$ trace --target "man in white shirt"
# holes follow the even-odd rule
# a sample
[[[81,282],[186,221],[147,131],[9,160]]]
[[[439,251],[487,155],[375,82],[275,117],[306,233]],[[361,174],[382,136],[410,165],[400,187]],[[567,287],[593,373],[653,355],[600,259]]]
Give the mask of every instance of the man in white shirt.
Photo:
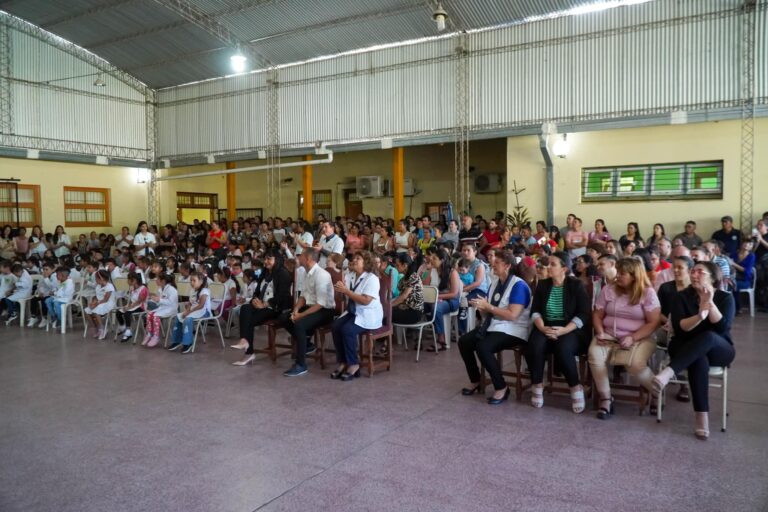
[[[314,247],[318,250],[320,255],[317,262],[324,270],[326,267],[327,258],[331,253],[343,254],[344,250],[344,242],[340,237],[335,234],[333,223],[329,222],[324,222],[321,227],[321,236],[319,240],[315,242]]]
[[[311,248],[314,240],[313,236],[309,229],[309,227],[306,223],[300,222],[297,224],[296,231],[291,234],[295,242],[296,246],[295,251],[296,256],[300,255],[305,248]]]
[[[298,258],[299,262],[306,271],[302,287],[302,294],[296,302],[290,314],[286,313],[281,316],[279,321],[292,336],[296,344],[296,357],[294,365],[283,374],[286,376],[299,376],[307,373],[306,358],[308,339],[317,327],[330,323],[333,319],[335,310],[334,291],[330,274],[317,263],[317,251],[308,247]]]

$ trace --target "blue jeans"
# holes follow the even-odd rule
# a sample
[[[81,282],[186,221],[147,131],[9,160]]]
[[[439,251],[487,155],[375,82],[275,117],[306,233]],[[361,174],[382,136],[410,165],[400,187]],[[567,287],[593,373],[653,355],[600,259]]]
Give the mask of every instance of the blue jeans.
[[[4,298],[3,300],[5,304],[5,306],[8,312],[9,317],[15,315],[13,314],[18,314],[20,306],[18,302],[12,301],[8,298]]]
[[[436,307],[436,313],[434,323],[435,334],[439,335],[444,334],[443,316],[457,310],[459,307],[459,297],[447,300],[438,300]]]
[[[176,344],[180,343],[185,346],[191,345],[193,341],[193,321],[194,319],[188,316],[182,322],[177,317],[175,318],[172,332],[172,344]],[[206,314],[203,318],[210,316],[210,314]]]
[[[46,306],[48,310],[51,321],[61,320],[63,317],[63,307],[65,304],[64,302],[56,301],[53,296],[49,296],[44,301]]]

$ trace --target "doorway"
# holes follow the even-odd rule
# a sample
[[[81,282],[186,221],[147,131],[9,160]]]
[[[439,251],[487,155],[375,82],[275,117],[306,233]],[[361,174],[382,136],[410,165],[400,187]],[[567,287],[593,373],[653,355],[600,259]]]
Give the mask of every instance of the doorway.
[[[361,199],[356,195],[356,190],[352,189],[348,189],[343,192],[344,196],[345,210],[345,216],[349,219],[356,219],[359,214],[363,213],[363,204]]]

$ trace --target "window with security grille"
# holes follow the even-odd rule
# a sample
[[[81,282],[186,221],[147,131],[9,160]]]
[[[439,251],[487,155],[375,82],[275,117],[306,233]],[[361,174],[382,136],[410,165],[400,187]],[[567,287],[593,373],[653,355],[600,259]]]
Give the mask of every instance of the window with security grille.
[[[0,183],[0,225],[4,225],[8,224],[13,226],[17,225],[29,228],[35,225],[41,225],[40,190],[40,185],[31,185],[21,184],[15,185],[11,183]]]
[[[111,226],[110,203],[110,189],[78,187],[64,187],[64,206],[65,226],[70,227],[104,227]]]

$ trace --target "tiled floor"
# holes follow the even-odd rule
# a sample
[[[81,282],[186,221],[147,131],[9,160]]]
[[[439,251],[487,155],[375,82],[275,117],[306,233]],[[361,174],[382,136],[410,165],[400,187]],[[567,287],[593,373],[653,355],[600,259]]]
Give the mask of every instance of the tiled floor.
[[[768,316],[739,317],[735,331],[737,358],[731,374],[729,430],[719,433],[719,400],[713,398],[712,437],[703,443],[692,436],[692,411],[689,404],[671,403],[661,425],[648,416],[638,417],[631,405],[620,405],[611,421],[597,421],[591,409],[577,417],[569,411],[568,397],[550,397],[541,411],[515,401],[491,408],[479,397],[463,397],[457,392],[466,384],[463,367],[456,349],[437,355],[425,353],[417,364],[413,352],[398,350],[393,371],[346,383],[332,380],[315,365],[305,377],[286,379],[280,374],[290,362],[283,357],[275,367],[264,359],[245,369],[229,366],[240,354],[210,343],[193,356],[81,338],[81,332],[64,335],[0,326],[0,511],[82,512],[311,510],[466,511],[520,510],[565,511],[693,510],[766,511],[768,504]]]

